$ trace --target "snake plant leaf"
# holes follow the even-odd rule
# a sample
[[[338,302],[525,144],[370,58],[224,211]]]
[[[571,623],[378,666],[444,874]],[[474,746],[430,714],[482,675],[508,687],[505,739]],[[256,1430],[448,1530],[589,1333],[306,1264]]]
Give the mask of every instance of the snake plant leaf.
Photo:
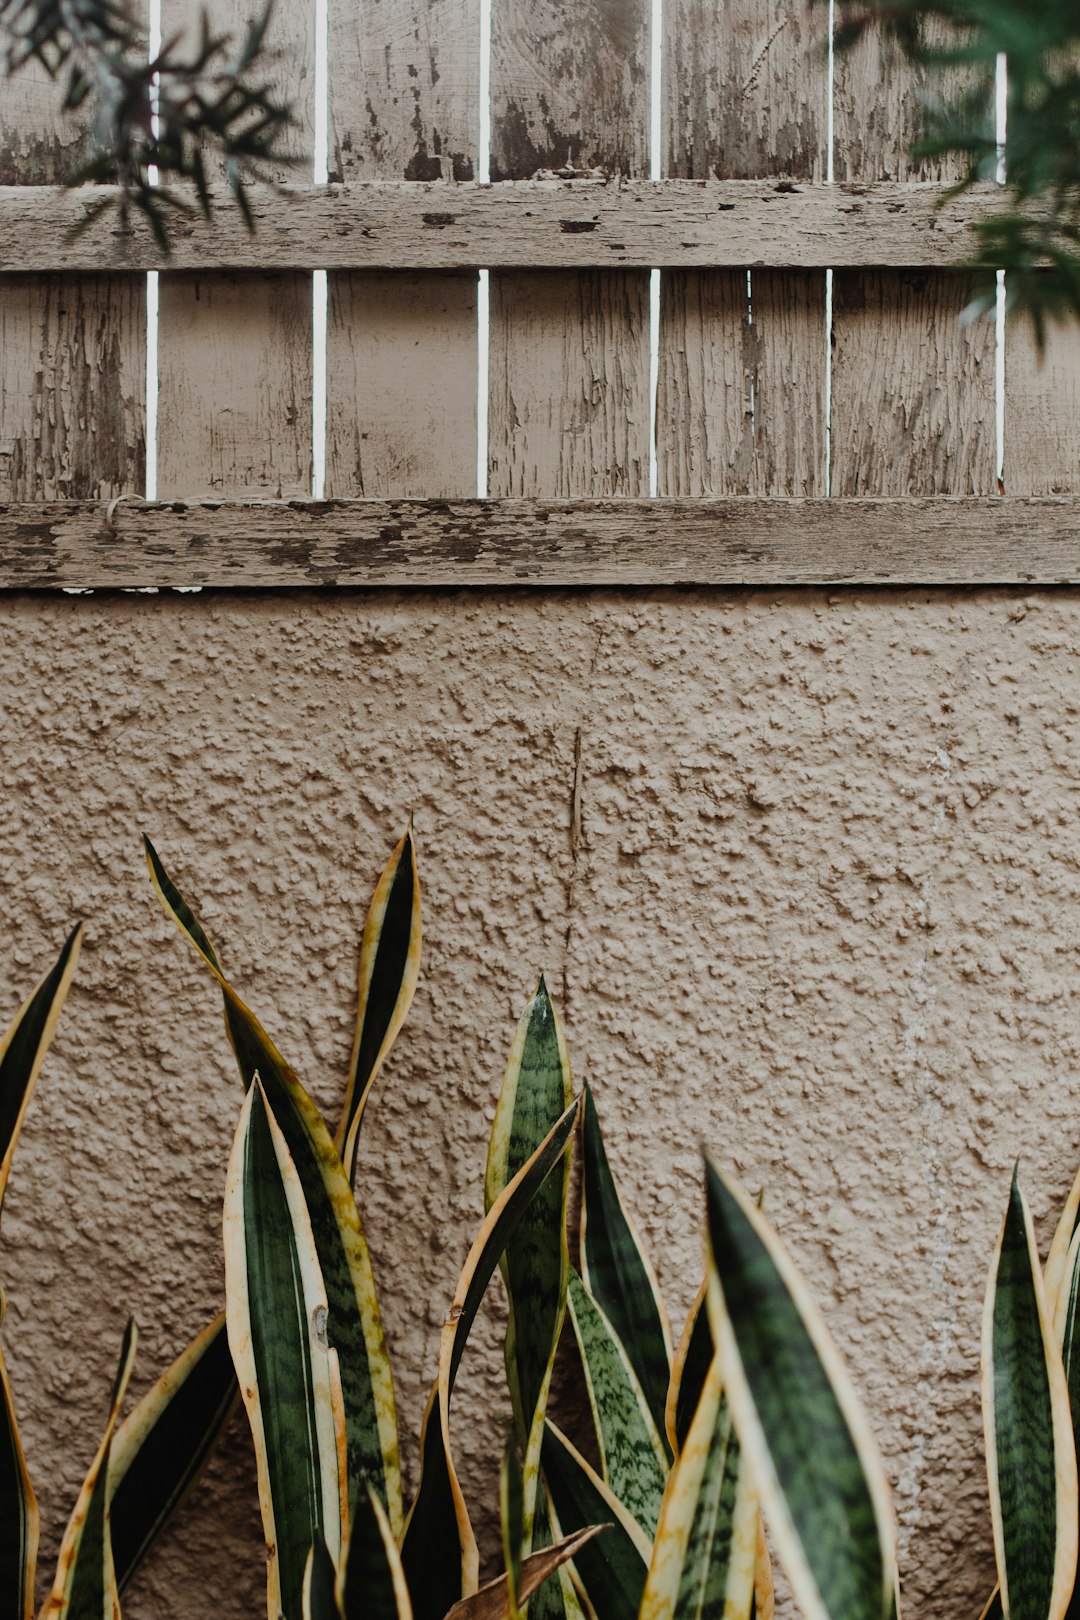
[[[524,1453],[523,1478],[526,1539],[531,1528],[538,1478],[544,1416],[557,1345],[565,1315],[569,1260],[566,1230],[569,1159],[536,1195],[500,1262],[510,1304],[504,1356],[518,1436]],[[571,1103],[572,1085],[569,1058],[557,1013],[542,978],[520,1018],[508,1060],[489,1142],[485,1182],[485,1206],[489,1210]]]
[[[520,1620],[522,1553],[526,1532],[523,1476],[512,1438],[506,1448],[500,1471],[500,1523],[505,1576],[506,1603],[509,1620]]]
[[[564,1538],[558,1542],[528,1556],[522,1561],[517,1590],[517,1602],[523,1604],[595,1537],[610,1529],[609,1525],[593,1525]],[[511,1620],[514,1612],[506,1574],[479,1588],[477,1592],[455,1604],[447,1614],[444,1620]]]
[[[749,1620],[754,1604],[758,1537],[760,1517],[758,1500],[742,1458],[730,1411],[724,1395],[719,1358],[710,1365],[691,1426],[665,1493],[639,1620],[701,1620],[702,1616],[715,1616],[730,1620]]]
[[[609,1524],[607,1532],[575,1555],[574,1567],[579,1585],[598,1620],[638,1620],[652,1548],[648,1537],[578,1451],[549,1419],[545,1424],[542,1458],[544,1475],[562,1531],[570,1535],[590,1525]]]
[[[338,1603],[345,1620],[413,1620],[413,1611],[401,1557],[389,1521],[378,1495],[370,1489],[359,1499],[342,1561],[337,1590]]]
[[[582,1602],[573,1582],[571,1566],[565,1562],[560,1564],[554,1578],[542,1582],[529,1601],[528,1620],[586,1620]],[[540,1557],[554,1546],[566,1541],[559,1526],[549,1492],[542,1482],[536,1495],[531,1537],[532,1557]]]
[[[411,825],[395,848],[381,876],[370,905],[362,937],[358,974],[358,1013],[343,1112],[335,1140],[351,1178],[355,1176],[361,1121],[371,1088],[406,1017],[416,989],[420,967],[422,930],[420,890]]]
[[[666,1440],[665,1416],[672,1357],[669,1326],[654,1273],[632,1221],[623,1204],[609,1164],[592,1093],[586,1085],[583,1115],[580,1241],[582,1275],[588,1289],[607,1316],[626,1351],[647,1400],[658,1432]]]
[[[329,1343],[338,1353],[345,1416],[349,1510],[354,1509],[363,1478],[368,1479],[381,1496],[396,1534],[401,1524],[401,1491],[394,1393],[369,1252],[350,1183],[321,1113],[257,1019],[224,977],[213,947],[149,841],[144,839],[152,880],[164,907],[209,968],[221,989],[228,1032],[246,1088],[256,1074],[297,1169],[313,1231],[327,1293]]]
[[[342,1620],[342,1612],[338,1604],[337,1591],[337,1572],[324,1539],[320,1535],[312,1544],[305,1569],[302,1599],[303,1603],[302,1614],[303,1620]]]
[[[983,1407],[991,1509],[1002,1608],[1009,1620],[1061,1620],[1068,1607],[1076,1575],[1078,1518],[1077,1468],[1066,1375],[1044,1294],[1031,1217],[1014,1172],[1007,1209],[991,1265],[983,1317],[982,1354]]]
[[[39,1513],[18,1430],[6,1363],[0,1346],[0,1510],[0,1592],[3,1610],[15,1620],[31,1620],[34,1610],[34,1585],[39,1534]],[[0,1288],[0,1322],[2,1326],[6,1300]]]
[[[224,1208],[226,1307],[229,1341],[255,1446],[267,1558],[269,1616],[296,1620],[301,1613],[305,1569],[311,1545],[323,1538],[333,1556],[340,1552],[348,1515],[345,1420],[337,1349],[329,1343],[327,1291],[299,1171],[258,1079],[244,1101],[227,1175]]]
[[[666,1405],[665,1424],[668,1443],[674,1456],[678,1456],[687,1436],[715,1354],[715,1349],[706,1306],[707,1282],[703,1281],[691,1307],[675,1357]]]
[[[763,1216],[735,1184],[707,1161],[708,1306],[726,1391],[744,1456],[761,1496],[780,1559],[807,1620],[890,1620],[895,1594],[895,1534],[887,1484],[875,1444],[843,1365],[803,1280]]]
[[[199,1474],[216,1437],[239,1400],[223,1312],[192,1341],[140,1401],[117,1430],[112,1446],[109,1473],[111,1540],[118,1585],[121,1595],[171,1514]]]
[[[56,962],[42,978],[21,1007],[16,1018],[0,1042],[0,1207],[5,1194],[17,1141],[38,1074],[54,1033],[73,978],[81,947],[82,927],[80,923],[69,934]]]
[[[758,1516],[753,1613],[753,1620],[774,1620],[775,1606],[775,1593],[771,1560],[765,1534],[763,1519],[759,1510]],[[899,1620],[898,1598],[893,1610],[893,1620]]]
[[[1043,1272],[1043,1284],[1045,1297],[1051,1309],[1055,1307],[1059,1293],[1065,1282],[1068,1255],[1080,1221],[1080,1170],[1078,1170],[1056,1226]]]
[[[421,1435],[421,1477],[407,1521],[402,1546],[402,1558],[417,1620],[441,1620],[456,1601],[477,1591],[480,1556],[454,1466],[449,1425],[450,1401],[460,1362],[482,1298],[503,1253],[547,1179],[561,1163],[570,1146],[579,1113],[577,1101],[572,1103],[492,1205],[465,1261],[441,1337],[439,1375],[427,1405]]]
[[[120,1606],[109,1533],[108,1474],[112,1440],[136,1354],[137,1332],[134,1320],[129,1320],[125,1331],[104,1436],[86,1476],[62,1540],[53,1588],[42,1610],[42,1620],[120,1620]]]
[[[576,1270],[571,1270],[569,1285],[570,1315],[580,1354],[601,1457],[603,1478],[614,1494],[651,1539],[655,1533],[668,1476],[668,1460],[645,1397],[627,1355],[609,1320],[586,1288]]]

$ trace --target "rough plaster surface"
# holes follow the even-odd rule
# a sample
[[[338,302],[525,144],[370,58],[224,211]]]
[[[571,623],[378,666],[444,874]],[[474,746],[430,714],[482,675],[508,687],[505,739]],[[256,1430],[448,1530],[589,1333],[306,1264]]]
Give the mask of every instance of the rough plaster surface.
[[[145,827],[196,900],[228,967],[326,1108],[336,1107],[349,1052],[356,943],[373,877],[411,809],[416,819],[426,909],[425,976],[366,1133],[361,1183],[411,1448],[455,1274],[480,1215],[485,1134],[515,1016],[542,965],[561,1000],[578,1074],[594,1082],[618,1171],[649,1239],[677,1328],[699,1276],[700,1143],[766,1193],[770,1210],[804,1265],[870,1407],[897,1490],[908,1615],[977,1613],[991,1581],[976,1376],[979,1311],[990,1247],[1017,1152],[1044,1235],[1080,1156],[1076,963],[1080,934],[1080,592],[759,594],[31,598],[0,600],[0,735],[2,739],[0,1011],[7,1015],[78,915],[89,924],[84,961],[20,1149],[5,1219],[1,1269],[11,1302],[5,1337],[50,1553],[99,1429],[125,1315],[140,1319],[140,1389],[218,1305],[221,1283],[218,1223],[225,1160],[239,1101],[212,988],[151,897],[137,838]],[[126,1602],[129,1620],[257,1617],[263,1581],[243,1432],[239,1432]],[[504,1420],[493,1312],[467,1365],[456,1432],[482,1516]]]

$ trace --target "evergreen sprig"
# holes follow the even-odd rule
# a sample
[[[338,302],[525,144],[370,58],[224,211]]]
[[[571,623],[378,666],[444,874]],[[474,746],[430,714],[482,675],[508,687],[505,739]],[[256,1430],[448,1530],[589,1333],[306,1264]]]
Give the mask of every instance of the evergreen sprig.
[[[848,49],[870,28],[880,27],[919,69],[925,70],[924,126],[912,152],[916,158],[953,154],[962,168],[958,190],[995,178],[1003,156],[1007,206],[978,220],[972,261],[983,277],[979,303],[988,307],[995,298],[994,271],[1005,269],[1007,304],[1030,318],[1041,346],[1048,318],[1080,317],[1080,7],[1075,0],[838,0],[837,48]],[[994,113],[996,64],[1002,54],[1007,62],[1007,128],[1003,152],[997,146]]]
[[[239,37],[214,31],[204,10],[194,44],[177,35],[149,59],[146,39],[121,0],[0,0],[0,29],[6,36],[1,59],[9,75],[35,60],[63,85],[63,109],[84,108],[89,128],[91,156],[68,178],[68,184],[107,183],[120,187],[89,208],[82,229],[114,204],[125,227],[132,209],[145,217],[162,250],[168,250],[167,221],[171,212],[190,212],[190,204],[169,187],[177,181],[191,183],[202,215],[211,216],[210,169],[219,163],[250,229],[254,226],[245,183],[291,160],[282,142],[295,117],[276,90],[269,72],[276,54],[267,41],[273,0]]]

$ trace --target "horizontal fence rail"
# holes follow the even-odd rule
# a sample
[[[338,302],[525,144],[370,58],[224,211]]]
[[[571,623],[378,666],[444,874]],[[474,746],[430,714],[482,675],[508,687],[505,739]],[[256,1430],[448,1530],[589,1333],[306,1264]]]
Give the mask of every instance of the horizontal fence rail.
[[[807,585],[906,582],[921,584],[1055,584],[1080,579],[1080,498],[1004,499],[933,497],[890,499],[751,499],[713,500],[265,501],[145,503],[131,498],[105,506],[74,503],[23,503],[0,506],[0,589],[205,587],[242,589],[324,587]]]
[[[971,223],[1003,204],[1001,188],[985,186],[954,196],[944,184],[913,182],[834,185],[770,180],[683,181],[545,180],[486,185],[400,182],[250,188],[255,232],[249,231],[227,188],[215,189],[211,221],[193,211],[170,221],[171,255],[166,258],[141,220],[133,219],[125,231],[113,211],[75,235],[107,188],[0,187],[0,270],[8,272],[71,270],[301,270],[539,268],[555,269],[753,267],[943,267],[961,262],[972,250]]]

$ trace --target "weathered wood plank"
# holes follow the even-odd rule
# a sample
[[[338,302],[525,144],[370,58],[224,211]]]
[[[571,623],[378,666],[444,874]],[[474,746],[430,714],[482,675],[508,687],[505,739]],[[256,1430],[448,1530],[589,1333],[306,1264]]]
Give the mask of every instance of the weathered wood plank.
[[[0,283],[0,495],[15,500],[107,497],[143,489],[145,445],[145,278],[139,275],[13,276]]]
[[[329,278],[327,385],[328,406],[326,492],[328,496],[406,497],[472,495],[476,487],[476,274],[399,274],[339,274]]]
[[[292,273],[220,273],[162,276],[160,287],[161,333],[159,405],[158,493],[162,499],[238,495],[248,491],[301,499],[311,493],[312,385],[310,277]]]
[[[807,495],[821,490],[823,457],[823,385],[825,365],[824,273],[753,270],[752,299],[748,301],[746,272],[714,271],[673,274],[663,278],[661,323],[664,334],[658,408],[658,481],[661,492],[700,497],[719,493]],[[815,409],[800,409],[792,400],[808,392]]]
[[[657,414],[658,488],[668,495],[773,494],[823,494],[826,345],[824,276],[792,270],[761,272],[762,255],[748,250],[732,269],[675,270],[663,276]],[[738,185],[768,177],[774,201],[817,194],[810,183],[823,178],[826,158],[827,66],[822,49],[823,13],[798,0],[735,0],[725,8],[722,27],[707,0],[672,0],[665,10],[665,42],[671,69],[665,75],[665,151],[667,170],[689,180],[716,177]],[[789,267],[800,262],[787,253],[780,262]]]
[[[489,490],[492,495],[552,496],[648,493],[648,277],[642,269],[534,274],[493,271],[491,281],[489,432]],[[499,0],[492,13],[492,174],[496,179],[526,180],[543,171],[598,171],[609,177],[642,177],[648,170],[648,11],[645,0],[581,0],[571,11],[559,0]],[[545,253],[536,265],[553,263]]]
[[[84,189],[0,187],[0,272],[42,272],[59,269],[404,269],[672,267],[760,266],[783,267],[897,266],[931,268],[957,265],[970,250],[972,221],[1005,204],[999,187],[988,187],[948,200],[943,185],[895,182],[864,185],[798,185],[770,179],[706,181],[670,179],[661,182],[576,180],[467,185],[380,183],[251,189],[256,232],[250,233],[225,194],[210,224],[194,216],[173,223],[171,259],[165,259],[140,225],[122,237],[111,215],[72,241],[70,231],[84,216],[90,199]]]
[[[161,277],[159,301],[158,494],[163,496],[234,495],[247,491],[302,495],[311,492],[311,275],[292,271],[265,274],[266,259],[258,258],[258,271],[182,274],[178,267]],[[311,164],[313,130],[314,0],[298,0],[275,10],[269,38],[277,53],[272,67],[278,94],[292,106],[298,123],[286,141],[290,154]],[[240,35],[256,9],[250,0],[162,0],[162,37],[197,28],[204,9],[215,29]],[[272,179],[286,179],[292,171],[284,165]]]
[[[971,278],[948,271],[937,273],[838,269],[834,281],[831,488],[835,495],[977,494],[995,489],[994,335],[992,320],[963,327],[959,319],[973,292]],[[837,59],[835,177],[844,183],[954,179],[952,160],[917,166],[909,154],[919,130],[919,84],[914,69],[869,33],[856,51]]]
[[[832,491],[839,495],[987,495],[995,490],[995,431],[994,326],[988,320],[962,325],[959,318],[972,293],[970,277],[957,272],[865,271],[837,275],[834,282],[832,457]]]
[[[1016,322],[1007,327],[1005,360],[1004,489],[1011,495],[1080,494],[1080,328],[1073,322],[1050,326],[1046,350],[1040,355],[1029,325]]]
[[[477,274],[402,274],[408,256],[385,257],[384,272],[333,274],[328,278],[326,493],[338,496],[472,495],[476,488]],[[474,177],[479,119],[479,0],[329,0],[329,93],[332,136],[331,177],[348,182],[391,182],[392,194],[430,236],[442,229],[425,223],[412,194],[430,198],[426,211],[452,213],[458,185]],[[358,217],[354,231],[364,238],[371,225]]]
[[[80,266],[58,250],[49,275],[28,264],[25,273],[0,281],[0,498],[99,498],[145,488],[145,304],[143,279],[72,274]],[[16,198],[25,189],[36,197],[64,195],[62,183],[76,173],[88,156],[89,134],[84,113],[62,114],[63,84],[31,62],[4,83],[0,105],[0,180],[5,198]],[[83,265],[94,273],[104,267],[100,258]],[[95,191],[88,187],[81,192],[83,208]]]
[[[669,0],[664,10],[664,173],[681,177],[733,179],[779,176],[797,180],[824,181],[826,159],[827,79],[820,11],[816,17],[806,0],[732,0],[719,14],[714,0]]]
[[[1080,498],[999,499],[938,497],[906,500],[782,499],[573,501],[394,501],[150,503],[125,499],[111,514],[100,505],[61,503],[0,505],[0,589],[205,587],[226,588],[516,586],[629,586],[837,584],[1044,584],[1080,582]]]

